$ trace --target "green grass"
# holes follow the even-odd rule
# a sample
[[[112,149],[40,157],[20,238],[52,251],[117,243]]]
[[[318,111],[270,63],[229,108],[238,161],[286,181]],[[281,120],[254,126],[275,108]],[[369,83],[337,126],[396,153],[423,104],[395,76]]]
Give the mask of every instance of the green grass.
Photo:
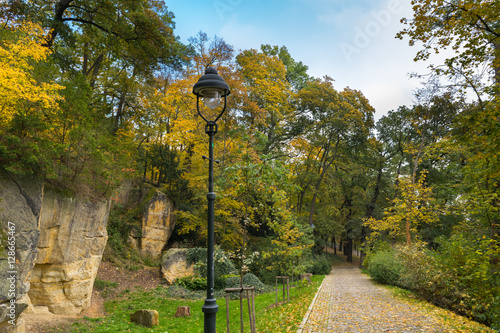
[[[122,299],[108,302],[104,305],[109,316],[96,319],[85,318],[75,323],[70,327],[63,328],[65,332],[77,332],[81,333],[94,332],[143,332],[194,333],[203,332],[204,316],[201,310],[205,298],[193,300],[173,298],[167,287],[161,286],[152,291],[136,291],[127,295]],[[257,331],[278,333],[283,332],[296,332],[314,296],[322,281],[325,276],[312,276],[312,284],[304,284],[290,289],[290,302],[273,308],[275,300],[274,292],[256,296],[256,311]],[[139,309],[153,309],[159,312],[159,326],[152,328],[143,327],[130,322],[129,315]],[[229,301],[231,332],[239,332],[239,300]],[[217,316],[217,332],[226,332],[226,310],[225,299],[221,298],[217,302],[219,309]],[[178,306],[191,306],[191,317],[173,317]],[[246,298],[244,302],[245,324],[245,332],[249,332],[248,313]],[[278,302],[282,296],[282,288],[278,294]],[[51,332],[62,332],[59,328]]]
[[[106,280],[101,280],[96,278],[94,281],[94,288],[97,290],[101,290],[101,291],[107,288],[115,288],[119,285],[115,282],[111,282]]]

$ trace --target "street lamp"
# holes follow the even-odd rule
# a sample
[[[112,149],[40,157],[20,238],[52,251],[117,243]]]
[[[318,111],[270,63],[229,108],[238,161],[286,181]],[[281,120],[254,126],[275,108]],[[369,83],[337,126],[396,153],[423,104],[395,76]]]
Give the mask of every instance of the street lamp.
[[[197,111],[201,118],[206,122],[205,131],[209,136],[209,157],[202,156],[209,161],[209,165],[208,194],[207,193],[208,207],[207,240],[207,298],[202,308],[204,315],[204,333],[216,333],[216,314],[218,310],[218,306],[214,297],[214,203],[216,195],[213,191],[213,165],[214,159],[213,155],[214,141],[214,136],[217,132],[217,121],[222,115],[226,108],[226,98],[230,93],[229,87],[225,82],[223,78],[219,76],[217,72],[214,68],[208,67],[198,81],[193,87],[193,92],[197,97]],[[218,107],[222,98],[224,98],[224,106],[220,113],[211,114],[211,116],[204,116],[200,111],[199,98],[203,98],[204,105],[213,110]]]

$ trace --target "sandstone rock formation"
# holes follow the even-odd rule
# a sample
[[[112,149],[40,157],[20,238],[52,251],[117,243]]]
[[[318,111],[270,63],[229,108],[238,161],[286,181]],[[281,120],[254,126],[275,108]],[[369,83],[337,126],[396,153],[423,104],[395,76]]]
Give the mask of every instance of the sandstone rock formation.
[[[29,295],[34,306],[46,306],[53,314],[70,315],[79,314],[90,306],[93,284],[103,253],[107,238],[106,226],[108,218],[110,205],[108,201],[93,202],[82,198],[67,198],[51,190],[45,190],[39,226],[40,230],[40,239],[38,243],[38,254],[31,277],[31,287]]]
[[[0,170],[0,333],[24,333],[25,329],[21,314],[24,310],[37,311],[42,308],[55,314],[74,315],[79,314],[90,306],[93,284],[107,240],[106,228],[110,209],[110,200],[93,201],[80,197],[70,198],[44,186],[43,180],[35,177],[19,176]],[[159,256],[170,236],[174,227],[173,206],[164,194],[151,187],[140,187],[134,199],[131,183],[117,192],[119,200],[126,201],[130,197],[138,203],[144,204],[142,223],[142,234],[137,241],[142,254],[150,256]],[[9,254],[9,237],[15,238],[15,257]],[[8,279],[13,275],[16,279]]]
[[[151,191],[155,191],[153,196],[148,200],[144,204],[141,223],[141,236],[131,235],[131,239],[133,246],[139,250],[142,256],[159,257],[164,247],[168,241],[171,235],[175,225],[173,209],[173,205],[164,193],[154,189],[149,190]]]
[[[170,249],[163,254],[162,259],[161,270],[163,278],[167,281],[168,284],[173,284],[176,279],[188,276],[192,276],[195,274],[194,269],[194,264],[187,264],[187,249]]]
[[[27,176],[21,177],[8,173],[0,171],[0,331],[7,333],[24,333],[24,323],[20,315],[29,306],[29,300],[26,294],[30,289],[29,279],[34,263],[39,235],[37,226],[40,213],[43,194],[43,182],[39,179]],[[10,253],[9,245],[15,248],[15,258]]]

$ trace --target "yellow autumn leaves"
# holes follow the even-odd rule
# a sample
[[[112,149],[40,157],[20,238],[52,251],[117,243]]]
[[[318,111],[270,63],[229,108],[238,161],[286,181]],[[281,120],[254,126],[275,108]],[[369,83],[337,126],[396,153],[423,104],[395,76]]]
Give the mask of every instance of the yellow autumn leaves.
[[[398,190],[399,195],[392,200],[392,206],[387,209],[384,213],[384,217],[378,220],[371,217],[365,221],[365,225],[369,227],[372,232],[368,241],[373,243],[384,233],[394,240],[405,238],[408,245],[412,243],[412,238],[416,233],[419,226],[434,224],[439,221],[438,207],[433,196],[432,188],[425,186],[425,173],[414,183],[409,177],[399,178]]]
[[[40,40],[43,36],[42,28],[38,25],[29,22],[25,22],[14,30],[9,30],[5,26],[0,32],[0,76],[0,125],[4,125],[8,123],[16,113],[22,108],[18,107],[22,105],[24,110],[35,107],[39,109],[49,109],[57,107],[57,102],[61,97],[56,93],[64,87],[52,82],[38,82],[33,75],[34,63],[45,60],[48,54],[49,50],[41,45]]]

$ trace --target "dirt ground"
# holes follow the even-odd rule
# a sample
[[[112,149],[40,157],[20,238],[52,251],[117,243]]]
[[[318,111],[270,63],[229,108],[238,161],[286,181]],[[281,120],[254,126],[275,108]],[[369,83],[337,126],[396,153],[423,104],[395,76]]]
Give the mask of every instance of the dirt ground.
[[[42,313],[23,315],[26,325],[26,332],[35,333],[44,333],[49,332],[53,328],[59,328],[68,327],[74,322],[84,317],[96,318],[105,316],[104,302],[111,299],[120,293],[125,290],[133,290],[138,287],[144,290],[148,290],[156,288],[161,282],[161,278],[159,268],[155,268],[147,267],[133,272],[123,268],[118,268],[108,262],[102,261],[99,267],[97,275],[97,279],[118,283],[117,288],[112,288],[113,294],[105,299],[100,291],[94,290],[92,294],[91,305],[88,309],[78,316],[65,316],[55,315],[47,311]]]

